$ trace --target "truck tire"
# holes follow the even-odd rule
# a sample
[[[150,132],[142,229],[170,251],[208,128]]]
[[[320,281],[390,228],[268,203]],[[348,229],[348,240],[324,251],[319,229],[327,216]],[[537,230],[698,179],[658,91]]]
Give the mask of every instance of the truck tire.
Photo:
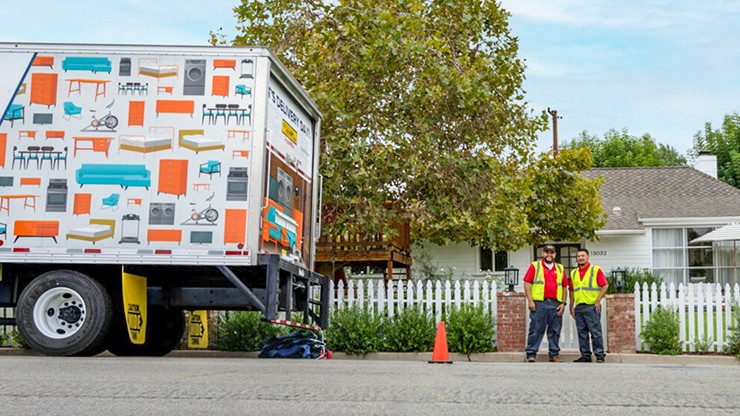
[[[20,333],[28,345],[34,350],[46,355],[55,356],[93,355],[102,352],[112,321],[112,310],[110,297],[107,291],[100,283],[86,275],[72,270],[55,270],[41,275],[31,281],[21,293],[17,306],[17,325]]]
[[[113,326],[107,343],[109,352],[119,356],[164,356],[177,347],[181,341],[185,332],[185,318],[182,310],[176,309],[166,309],[160,306],[150,306],[148,308],[146,339],[144,344],[134,344],[130,341],[123,311],[117,311]]]

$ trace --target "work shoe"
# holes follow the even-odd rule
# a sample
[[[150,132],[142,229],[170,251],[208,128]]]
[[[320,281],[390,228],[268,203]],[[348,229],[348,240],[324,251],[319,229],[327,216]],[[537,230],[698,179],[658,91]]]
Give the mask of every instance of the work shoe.
[[[528,356],[526,359],[527,362],[536,362],[536,357],[534,356]]]
[[[605,359],[603,358],[597,358],[596,363],[604,363],[605,361]]]
[[[551,357],[549,358],[549,362],[560,362],[562,361],[559,357],[555,356],[557,357]]]
[[[589,363],[593,361],[589,358],[587,358],[582,356],[577,359],[573,361],[575,362],[584,363]]]

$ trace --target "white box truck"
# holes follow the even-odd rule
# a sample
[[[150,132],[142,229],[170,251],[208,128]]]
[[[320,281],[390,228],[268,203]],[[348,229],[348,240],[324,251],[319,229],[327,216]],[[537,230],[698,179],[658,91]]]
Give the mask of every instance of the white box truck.
[[[0,214],[0,307],[16,307],[16,319],[10,319],[31,348],[48,355],[93,355],[107,349],[118,355],[159,355],[168,353],[184,335],[184,310],[258,310],[269,320],[299,315],[302,323],[327,326],[329,303],[328,278],[313,272],[314,242],[318,235],[320,187],[318,169],[320,113],[316,105],[274,56],[265,48],[0,43]]]

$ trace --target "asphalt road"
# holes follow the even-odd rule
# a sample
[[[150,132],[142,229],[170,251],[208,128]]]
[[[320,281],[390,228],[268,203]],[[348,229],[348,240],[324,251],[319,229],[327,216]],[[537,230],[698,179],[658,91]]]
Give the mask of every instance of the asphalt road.
[[[11,415],[265,415],[552,415],[689,415],[740,414],[740,366],[692,365],[456,362],[452,365],[402,361],[331,360],[327,361],[232,358],[119,358],[115,357],[59,358],[32,356],[0,356],[0,373],[5,381],[0,398],[4,415]]]

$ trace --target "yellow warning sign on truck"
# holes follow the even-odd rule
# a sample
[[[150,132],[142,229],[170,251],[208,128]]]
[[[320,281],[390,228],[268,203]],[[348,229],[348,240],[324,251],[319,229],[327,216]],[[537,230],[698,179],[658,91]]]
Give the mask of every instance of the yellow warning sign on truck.
[[[207,315],[207,311],[203,310],[199,310],[190,312],[190,318],[188,328],[188,348],[203,349],[208,348],[208,338]]]
[[[124,309],[126,313],[126,320],[130,341],[134,344],[144,344],[146,336],[147,298],[147,282],[145,277],[126,273],[122,271],[122,284]]]

